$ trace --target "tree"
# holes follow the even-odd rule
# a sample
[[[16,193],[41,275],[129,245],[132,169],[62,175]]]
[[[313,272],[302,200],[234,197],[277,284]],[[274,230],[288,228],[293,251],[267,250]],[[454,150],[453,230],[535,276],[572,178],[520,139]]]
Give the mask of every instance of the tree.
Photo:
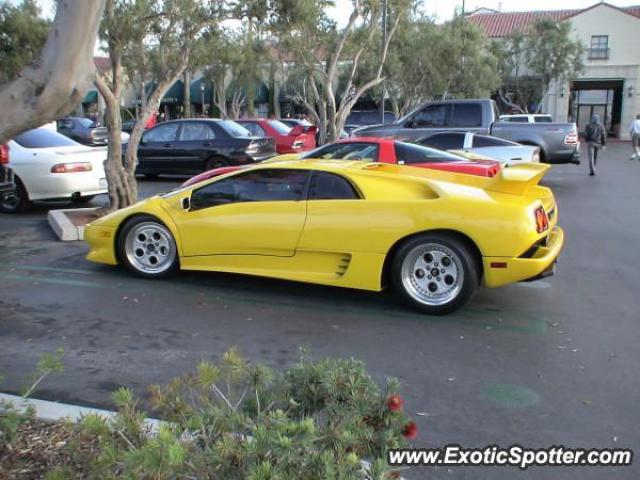
[[[516,30],[503,40],[494,42],[492,49],[500,60],[498,68],[503,86],[499,92],[502,101],[516,111],[528,112],[530,105],[536,105],[536,110],[540,110],[542,103],[548,92],[551,82],[576,77],[584,67],[582,61],[584,49],[580,41],[571,37],[571,25],[567,22],[558,23],[548,20],[540,20],[525,31]],[[503,90],[513,91],[512,99]]]
[[[303,73],[302,89],[293,98],[303,105],[319,126],[321,142],[336,140],[353,106],[366,92],[383,82],[383,69],[390,42],[393,38],[399,23],[409,10],[410,0],[388,0],[390,23],[387,39],[381,50],[379,44],[375,43],[376,35],[380,30],[382,15],[382,0],[353,0],[351,12],[346,27],[340,28],[327,16],[326,9],[330,2],[323,0],[302,0],[295,2],[284,0],[275,0],[275,26],[280,36],[280,45],[296,59],[297,69]],[[378,64],[370,77],[356,80],[363,56],[370,48],[380,52]]]
[[[183,74],[189,63],[191,51],[196,43],[200,41],[203,28],[216,17],[218,3],[213,1],[209,3],[196,0],[166,0],[159,2],[148,0],[107,0],[106,14],[103,22],[102,37],[107,42],[112,65],[110,82],[100,76],[95,84],[104,98],[107,109],[109,130],[108,157],[105,170],[109,187],[109,205],[104,212],[126,207],[137,201],[137,185],[134,174],[137,163],[137,150],[146,124],[159,107],[164,94]],[[153,82],[153,90],[145,94],[138,119],[131,133],[124,156],[124,166],[122,157],[120,106],[124,67],[123,60],[126,50],[131,52],[126,58],[132,59],[128,69],[144,68],[145,72],[139,72],[140,77]]]
[[[85,93],[95,79],[95,67],[93,59],[94,46],[104,6],[104,0],[88,2],[84,0],[68,0],[58,3],[55,17],[44,46],[39,56],[39,61],[24,68],[16,78],[0,86],[0,144],[23,131],[40,126],[70,113],[82,100]]]
[[[25,66],[33,63],[37,60],[46,40],[50,25],[50,21],[40,17],[40,9],[34,0],[24,0],[16,6],[8,2],[0,3],[0,64],[3,68],[0,72],[0,84],[15,78]]]

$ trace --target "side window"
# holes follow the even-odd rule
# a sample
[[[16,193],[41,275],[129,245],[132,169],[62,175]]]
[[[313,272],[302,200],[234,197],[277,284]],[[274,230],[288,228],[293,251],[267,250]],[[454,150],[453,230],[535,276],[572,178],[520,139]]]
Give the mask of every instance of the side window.
[[[451,126],[456,127],[482,127],[482,106],[478,103],[460,103],[454,105],[453,112],[453,117]]]
[[[360,197],[358,193],[349,181],[338,175],[326,172],[317,171],[313,173],[309,189],[308,200],[315,200],[342,199],[346,200],[353,199],[359,199]]]
[[[500,139],[482,135],[473,135],[473,148],[491,147],[500,146],[511,146],[512,143]]]
[[[71,120],[65,119],[63,120],[59,120],[58,123],[58,129],[70,129],[73,127],[73,123]]]
[[[251,134],[251,136],[259,137],[263,137],[267,136],[265,131],[259,124],[251,122],[237,122],[241,125],[248,130]]]
[[[444,151],[413,144],[401,142],[395,142],[395,151],[398,164],[404,164],[408,165],[430,163],[437,163],[458,162],[464,159]]]
[[[212,129],[207,124],[199,122],[184,122],[181,128],[179,140],[182,141],[189,141],[210,140],[215,139],[215,135]]]
[[[420,144],[443,150],[462,149],[464,146],[465,133],[447,133],[445,134],[439,134],[433,135],[419,142]]]
[[[449,109],[448,105],[444,104],[438,105],[430,105],[424,108],[419,112],[416,115],[413,120],[415,127],[419,128],[442,127],[446,127],[446,122],[447,112]]]
[[[222,179],[216,182],[211,183],[194,191],[191,197],[191,209],[195,210],[233,203],[267,201],[301,201],[309,175],[309,170],[270,169],[253,171]]]
[[[510,118],[510,122],[521,123],[528,123],[528,118],[525,116],[515,116],[517,117],[512,117]]]
[[[179,123],[171,123],[158,126],[150,130],[143,135],[144,142],[168,142],[175,141]]]
[[[538,116],[534,117],[534,123],[552,123],[552,118],[549,116]]]

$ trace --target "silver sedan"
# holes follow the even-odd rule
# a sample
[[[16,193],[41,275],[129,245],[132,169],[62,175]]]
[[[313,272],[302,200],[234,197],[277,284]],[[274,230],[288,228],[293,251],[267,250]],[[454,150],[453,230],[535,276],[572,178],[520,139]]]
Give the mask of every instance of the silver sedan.
[[[467,132],[435,132],[420,139],[415,143],[430,147],[449,151],[470,158],[488,158],[496,160],[506,166],[527,162],[540,162],[540,147],[523,145],[495,137]]]

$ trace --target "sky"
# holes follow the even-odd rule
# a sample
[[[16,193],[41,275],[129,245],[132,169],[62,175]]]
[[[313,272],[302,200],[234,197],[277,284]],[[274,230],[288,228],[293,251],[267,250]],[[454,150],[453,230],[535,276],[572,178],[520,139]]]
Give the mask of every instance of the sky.
[[[596,0],[470,0],[465,0],[465,10],[470,11],[482,7],[505,11],[544,10],[585,8],[599,2]],[[451,18],[456,8],[460,8],[464,0],[421,0],[423,12],[435,17],[439,21],[445,21]],[[351,0],[333,0],[337,3],[330,13],[341,25],[346,24],[350,11]],[[52,14],[54,0],[37,0],[44,14]],[[608,3],[617,6],[627,6],[640,4],[640,0],[609,0]]]

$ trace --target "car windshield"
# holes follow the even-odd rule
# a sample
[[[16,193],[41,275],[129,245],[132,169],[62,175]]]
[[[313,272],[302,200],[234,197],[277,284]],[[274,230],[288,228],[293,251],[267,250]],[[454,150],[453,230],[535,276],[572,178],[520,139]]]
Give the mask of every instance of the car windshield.
[[[91,128],[96,126],[94,122],[91,119],[87,118],[81,118],[80,117],[79,122],[83,127],[87,128]]]
[[[75,146],[79,145],[79,144],[65,136],[46,128],[40,128],[28,131],[16,136],[13,140],[22,147],[32,149],[56,147]]]
[[[401,142],[395,142],[395,150],[398,163],[412,164],[419,163],[444,163],[465,161],[469,161],[462,157],[440,150],[416,144]]]
[[[322,147],[311,151],[301,157],[304,159],[316,159],[339,160],[360,160],[377,161],[378,157],[378,145],[374,143],[358,142],[328,144]]]
[[[286,135],[290,133],[291,128],[283,123],[277,120],[270,120],[268,124],[280,134],[282,135]]]
[[[220,120],[217,124],[223,128],[226,132],[235,137],[252,137],[251,132],[242,126],[235,122],[230,120]]]

